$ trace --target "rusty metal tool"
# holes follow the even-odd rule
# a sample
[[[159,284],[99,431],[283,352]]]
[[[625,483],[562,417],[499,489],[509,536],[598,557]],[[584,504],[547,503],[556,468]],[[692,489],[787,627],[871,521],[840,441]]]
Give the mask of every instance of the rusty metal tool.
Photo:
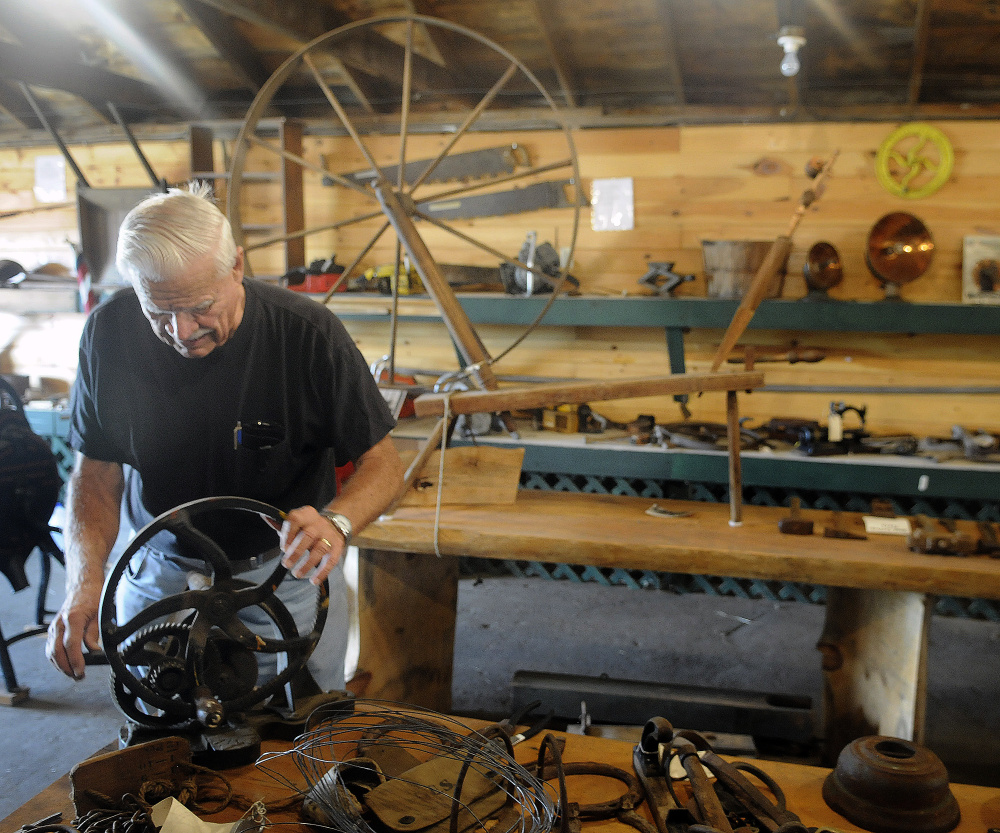
[[[497,725],[508,737],[512,746],[522,742],[536,735],[546,728],[553,718],[556,711],[552,710],[541,716],[534,714],[534,710],[541,705],[541,700],[535,700],[516,713],[499,721]],[[524,731],[518,731],[517,726],[528,725]]]
[[[843,515],[839,510],[832,513],[830,525],[824,527],[823,533],[824,537],[831,538],[855,540],[867,540],[867,535],[853,531],[848,528]]]
[[[917,524],[907,537],[907,543],[910,550],[918,553],[960,556],[965,556],[974,552],[976,544],[968,533],[957,529],[954,524],[936,520],[924,515],[916,515]]]
[[[652,815],[658,833],[684,833],[695,820],[689,810],[680,806],[671,788],[668,770],[670,745],[674,729],[664,718],[655,717],[645,723],[639,743],[633,749],[633,765]]]
[[[811,363],[822,361],[826,356],[825,351],[814,349],[801,349],[793,345],[789,350],[780,352],[761,352],[759,347],[748,345],[744,348],[742,356],[738,354],[728,357],[727,362],[731,364],[744,364],[747,370],[752,370],[756,363],[775,362],[785,362],[791,364],[802,362]]]
[[[801,517],[801,500],[797,497],[790,498],[789,512],[788,516],[779,520],[778,525],[779,531],[784,534],[801,535],[812,535],[814,530],[814,522]]]
[[[980,534],[980,538],[975,551],[980,554],[984,554],[994,557],[1000,557],[1000,538],[998,536],[993,524],[987,521],[981,521],[976,524]]]

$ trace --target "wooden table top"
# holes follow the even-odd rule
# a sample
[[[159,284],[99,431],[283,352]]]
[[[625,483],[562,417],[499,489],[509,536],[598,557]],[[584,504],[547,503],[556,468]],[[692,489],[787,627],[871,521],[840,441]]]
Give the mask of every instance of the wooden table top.
[[[904,535],[871,535],[865,541],[825,538],[822,533],[831,520],[831,512],[803,510],[800,517],[815,520],[815,533],[809,536],[781,534],[777,522],[789,515],[789,509],[744,505],[742,526],[729,526],[729,505],[522,489],[511,506],[442,505],[437,535],[439,551],[445,555],[538,561],[799,582],[851,588],[924,592],[932,594],[1000,599],[1000,560],[980,555],[963,557],[927,555],[909,552]],[[365,528],[354,540],[360,547],[408,552],[435,553],[435,507],[403,507]],[[645,512],[655,504],[668,509],[690,511],[687,517],[654,517]],[[959,522],[959,528],[976,532],[973,522]],[[859,515],[848,515],[845,520],[860,526]]]
[[[862,829],[853,825],[829,808],[822,799],[821,788],[830,770],[797,764],[752,760],[755,765],[772,775],[786,795],[788,809],[797,814],[807,826],[827,827],[846,833],[859,833]],[[981,833],[988,828],[1000,826],[1000,789],[953,784],[951,788],[961,808],[962,818],[954,833]],[[602,762],[632,772],[632,742],[612,739],[553,733],[566,740],[563,762]],[[32,823],[53,812],[62,811],[66,822],[73,818],[73,808],[69,796],[69,777],[65,776],[0,823],[0,830],[12,833],[23,824]],[[254,766],[250,765],[224,771],[236,794],[272,804],[287,802],[294,794],[291,788]],[[567,779],[568,801],[589,804],[610,800],[622,794],[624,787],[619,781],[595,776],[574,776]],[[298,806],[297,802],[289,809],[269,812],[267,819],[292,833],[312,833],[314,829],[298,823]],[[515,746],[515,758],[523,765],[537,760],[540,735]],[[631,829],[613,820],[584,822],[583,833],[622,833]],[[287,756],[267,765],[277,769],[294,784],[306,786]],[[237,820],[243,812],[235,807],[203,818],[207,821],[224,822]],[[289,742],[265,741],[264,752],[288,750]],[[643,804],[638,810],[649,819],[648,808]],[[468,721],[470,726],[481,726],[482,722]]]

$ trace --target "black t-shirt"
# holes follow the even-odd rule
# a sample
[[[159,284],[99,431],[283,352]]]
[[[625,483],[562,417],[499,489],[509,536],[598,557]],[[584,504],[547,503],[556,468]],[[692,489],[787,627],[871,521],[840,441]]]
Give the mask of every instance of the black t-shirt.
[[[359,351],[340,321],[329,310],[309,298],[248,278],[243,319],[228,341],[203,358],[185,358],[155,336],[132,289],[122,290],[91,312],[81,338],[79,367],[71,398],[70,445],[90,458],[124,464],[127,478],[127,511],[136,529],[166,511],[198,498],[229,495],[256,499],[286,511],[302,505],[324,506],[336,495],[336,467],[355,460],[386,436],[395,423]],[[243,512],[241,520],[202,518],[196,523],[218,539],[232,559],[244,558],[276,546],[276,537],[263,523],[242,521],[257,516]],[[168,553],[186,554],[168,535],[160,534],[152,544]],[[237,441],[237,427],[243,427],[242,442]]]

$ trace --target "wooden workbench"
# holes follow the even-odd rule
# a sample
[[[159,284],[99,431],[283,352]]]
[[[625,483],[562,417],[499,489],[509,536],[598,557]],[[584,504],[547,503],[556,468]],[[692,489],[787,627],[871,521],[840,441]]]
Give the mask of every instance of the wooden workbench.
[[[730,525],[725,505],[698,502],[658,501],[663,507],[690,511],[690,517],[666,518],[646,515],[654,500],[616,496],[521,490],[512,506],[442,506],[435,543],[435,507],[403,507],[368,527],[356,540],[362,552],[359,586],[361,625],[360,671],[369,678],[365,695],[415,703],[446,712],[450,706],[458,573],[457,560],[436,555],[526,560],[821,584],[828,587],[825,626],[818,638],[824,684],[824,717],[827,761],[832,763],[841,748],[856,737],[879,733],[922,742],[926,691],[926,657],[931,595],[936,594],[1000,599],[1000,561],[983,556],[962,557],[930,556],[909,552],[904,537],[881,535],[858,541],[822,537],[831,513],[804,511],[801,517],[815,520],[815,535],[780,535],[777,522],[788,515],[788,509],[745,506],[742,525]]]
[[[822,799],[821,790],[829,769],[786,763],[753,760],[755,764],[772,776],[786,795],[788,809],[797,814],[806,826],[832,828],[845,833],[860,833],[861,829],[830,809]],[[268,812],[268,821],[293,833],[309,833],[316,829],[298,823],[298,803],[289,801],[294,794],[289,787],[253,765],[222,771],[232,784],[234,794],[274,805],[287,801],[289,808]],[[950,786],[960,806],[962,819],[953,833],[980,833],[989,828],[1000,826],[1000,789],[954,784]],[[563,763],[602,762],[631,772],[633,744],[625,741],[561,733],[553,733],[566,740]],[[70,795],[69,775],[55,782],[0,823],[0,832],[13,833],[23,824],[30,824],[55,812],[63,812],[63,820],[68,823],[74,816]],[[587,776],[574,776],[567,779],[568,801],[586,804],[607,801],[622,794],[624,786],[616,780]],[[620,833],[633,829],[613,820],[584,822],[583,833]],[[515,746],[515,757],[522,765],[536,761],[541,735]],[[297,786],[304,787],[306,782],[295,770],[288,757],[268,763]],[[208,822],[225,822],[237,820],[243,813],[236,806],[203,818]],[[291,744],[280,741],[266,741],[264,752],[286,750]],[[644,802],[637,810],[650,819],[648,808]],[[482,726],[481,722],[469,721],[470,726]]]

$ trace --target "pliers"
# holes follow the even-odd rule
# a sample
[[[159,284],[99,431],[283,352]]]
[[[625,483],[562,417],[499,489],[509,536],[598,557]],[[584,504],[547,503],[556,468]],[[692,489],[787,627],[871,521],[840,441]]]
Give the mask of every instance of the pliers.
[[[530,703],[518,712],[501,720],[497,724],[509,739],[512,746],[522,742],[538,734],[547,726],[554,716],[554,710],[550,710],[547,714],[540,716],[531,713],[542,704],[537,700]],[[517,732],[517,727],[521,725],[529,725],[527,729],[522,732]]]

